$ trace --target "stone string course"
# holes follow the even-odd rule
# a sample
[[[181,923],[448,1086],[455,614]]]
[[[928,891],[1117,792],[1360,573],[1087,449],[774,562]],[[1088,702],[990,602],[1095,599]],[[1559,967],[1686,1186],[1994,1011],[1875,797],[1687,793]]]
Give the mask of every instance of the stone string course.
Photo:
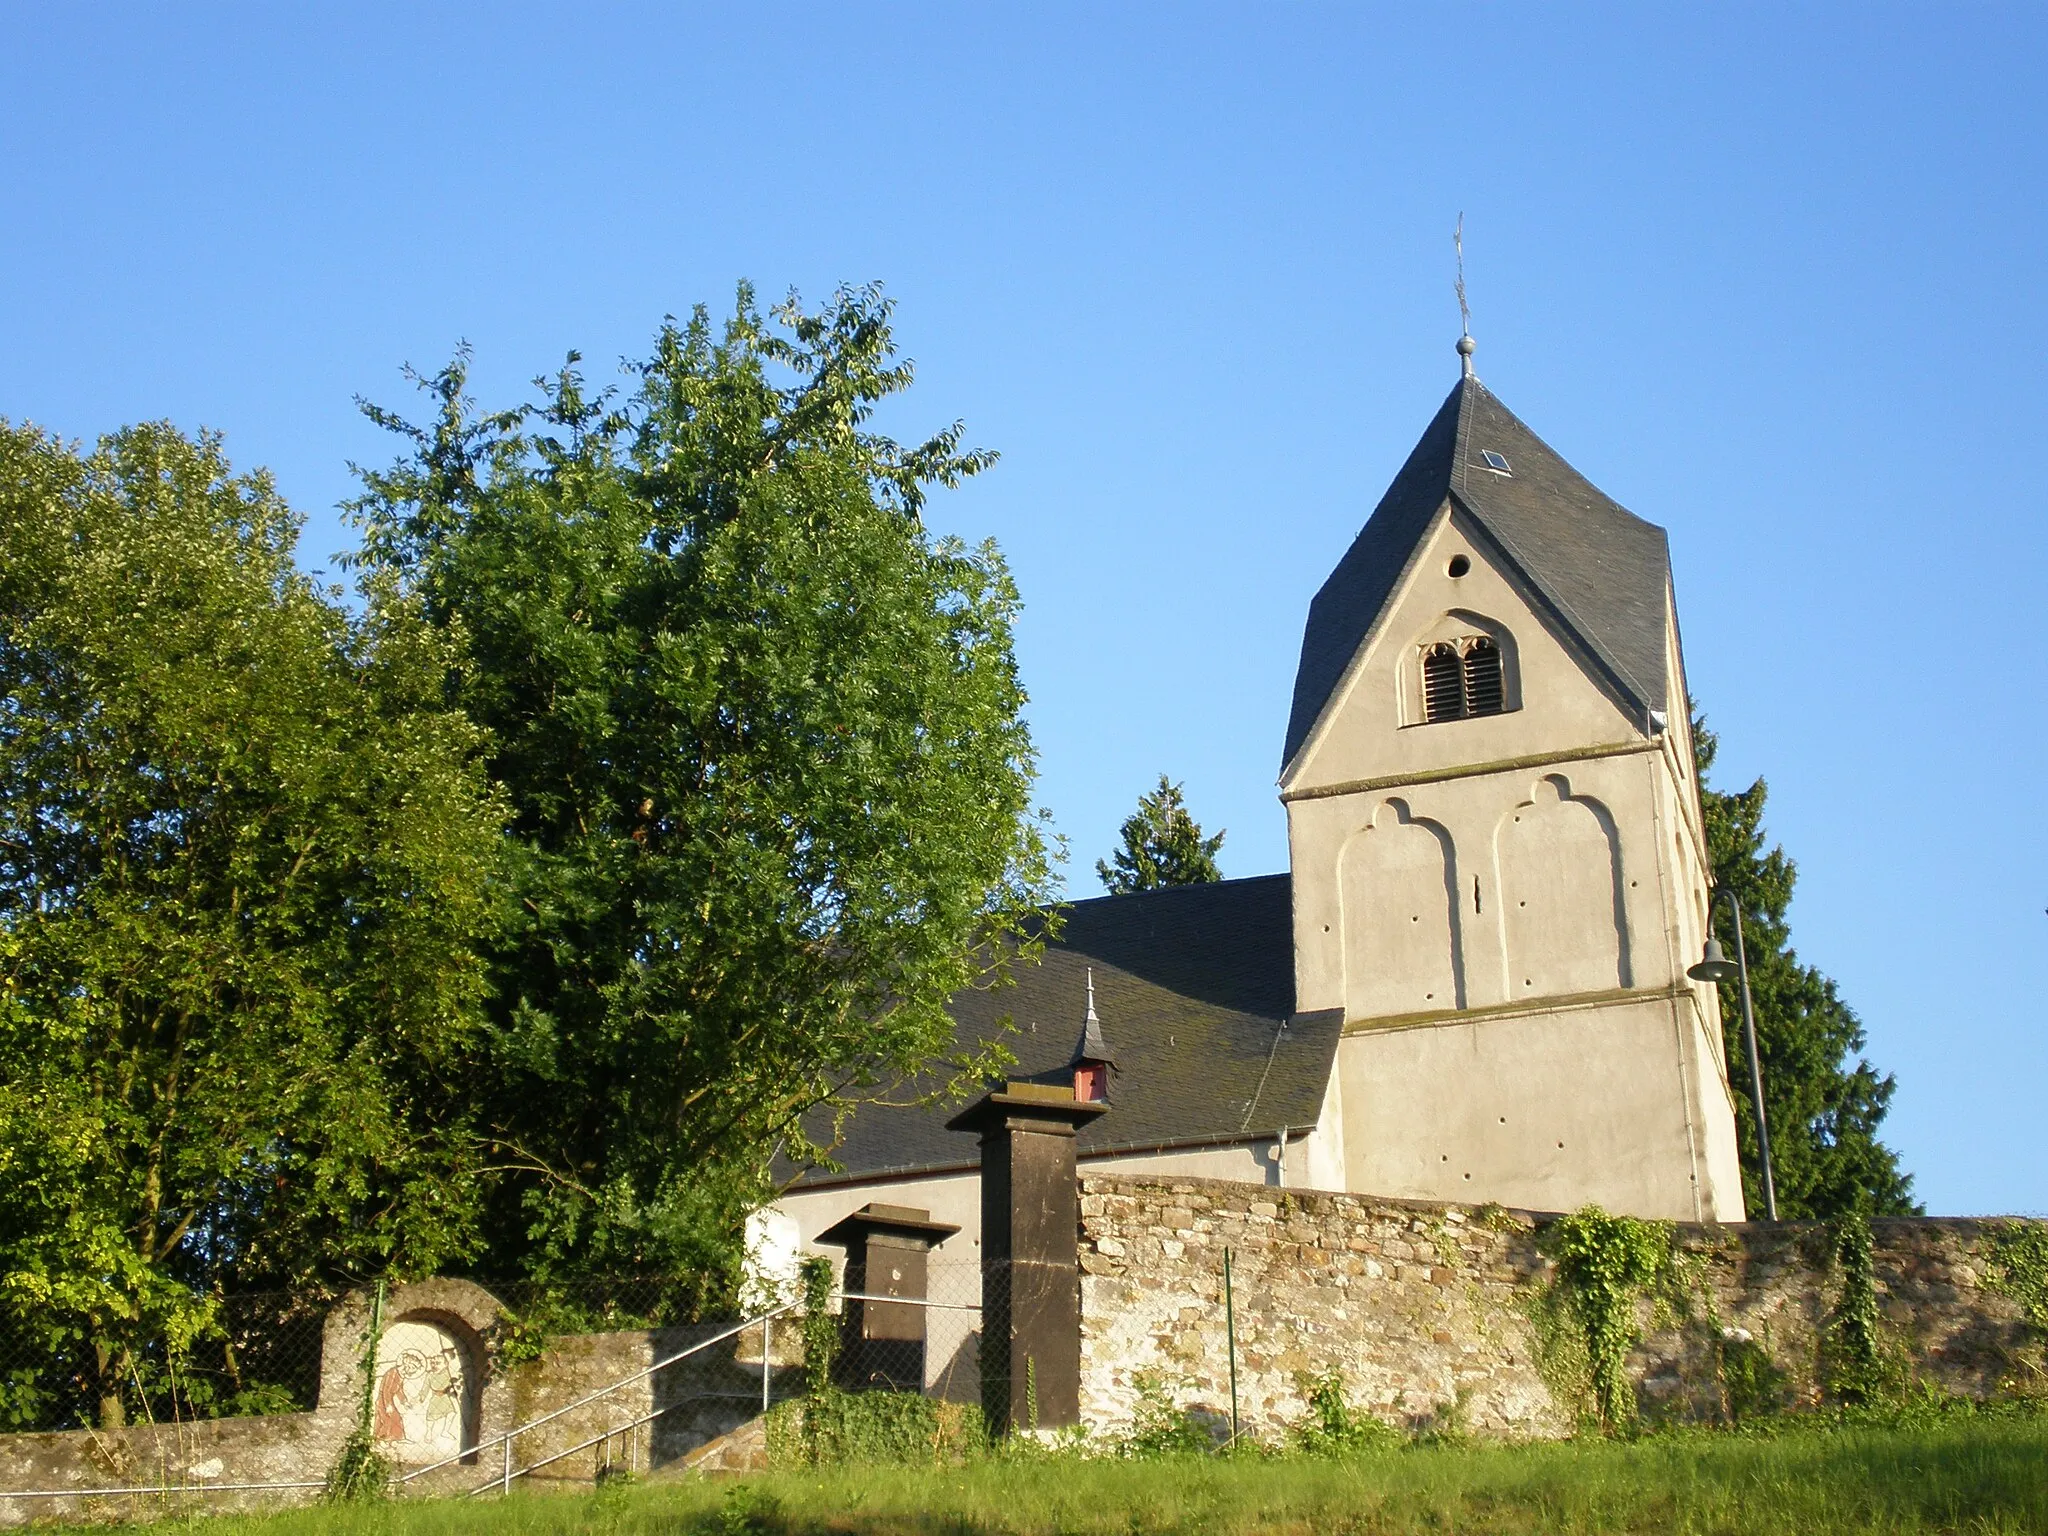
[[[1543,1218],[1486,1207],[1443,1206],[1203,1179],[1084,1174],[1081,1181],[1082,1418],[1099,1432],[1126,1425],[1147,1382],[1222,1431],[1231,1407],[1222,1256],[1232,1250],[1240,1424],[1270,1439],[1304,1414],[1306,1377],[1337,1370],[1353,1404],[1411,1429],[1453,1422],[1475,1433],[1526,1438],[1563,1436],[1574,1428],[1575,1404],[1558,1399],[1539,1364],[1534,1311],[1553,1274],[1536,1241]],[[1707,1420],[1726,1416],[1720,1359],[1737,1342],[1765,1349],[1782,1378],[1776,1393],[1788,1406],[1819,1398],[1821,1328],[1835,1295],[1827,1230],[1814,1224],[1678,1227],[1678,1242],[1693,1274],[1687,1317],[1662,1319],[1644,1303],[1645,1338],[1630,1362],[1646,1414]],[[1986,1253],[1994,1222],[1919,1218],[1874,1223],[1877,1288],[1890,1342],[1921,1380],[1975,1397],[2041,1379],[2041,1352],[2014,1303],[1984,1284]]]

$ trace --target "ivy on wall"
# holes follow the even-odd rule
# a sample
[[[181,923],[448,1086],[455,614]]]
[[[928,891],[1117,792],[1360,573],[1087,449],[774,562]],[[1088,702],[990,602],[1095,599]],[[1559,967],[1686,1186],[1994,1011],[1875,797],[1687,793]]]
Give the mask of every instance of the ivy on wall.
[[[1538,1241],[1557,1269],[1550,1293],[1550,1359],[1570,1376],[1574,1345],[1583,1349],[1584,1394],[1591,1417],[1605,1433],[1623,1432],[1635,1426],[1635,1394],[1626,1369],[1628,1355],[1641,1338],[1636,1303],[1646,1296],[1667,1298],[1683,1280],[1671,1223],[1610,1214],[1591,1204],[1547,1226]],[[1556,1311],[1575,1325],[1576,1339],[1558,1338]],[[1544,1332],[1545,1318],[1538,1318],[1539,1335]]]
[[[1985,1281],[1987,1287],[2016,1303],[2036,1340],[2048,1343],[2048,1226],[2038,1222],[2006,1221],[1993,1227],[1987,1246]],[[2036,1392],[2046,1384],[2041,1364],[2034,1365]]]

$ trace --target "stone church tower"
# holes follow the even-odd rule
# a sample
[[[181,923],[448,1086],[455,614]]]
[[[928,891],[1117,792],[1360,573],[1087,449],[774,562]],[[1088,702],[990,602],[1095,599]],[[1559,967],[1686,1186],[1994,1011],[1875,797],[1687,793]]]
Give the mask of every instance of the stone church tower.
[[[1474,376],[1467,339],[1462,377],[1309,610],[1279,786],[1289,816],[1297,1014],[1341,1012],[1342,1030],[1319,1128],[1321,1158],[1345,1188],[1431,1200],[1486,1200],[1553,1211],[1596,1201],[1614,1211],[1682,1219],[1742,1219],[1743,1201],[1716,994],[1684,973],[1706,935],[1707,864],[1666,535],[1603,495],[1512,414]]]

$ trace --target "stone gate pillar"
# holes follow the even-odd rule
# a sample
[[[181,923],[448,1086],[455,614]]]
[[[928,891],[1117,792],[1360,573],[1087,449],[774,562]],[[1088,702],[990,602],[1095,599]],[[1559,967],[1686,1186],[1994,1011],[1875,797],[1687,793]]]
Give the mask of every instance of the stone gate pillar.
[[[857,1298],[890,1296],[922,1300],[928,1297],[928,1253],[959,1230],[959,1226],[931,1221],[928,1209],[869,1203],[818,1235],[818,1241],[847,1247],[843,1289],[847,1293],[837,1371],[841,1385],[858,1391],[872,1386],[920,1392],[925,1386],[928,1321],[926,1307]]]
[[[980,1361],[983,1406],[992,1433],[1072,1425],[1079,1420],[1080,1336],[1077,1241],[1079,1221],[1075,1132],[1108,1109],[1105,1103],[1076,1101],[1072,1088],[1011,1081],[948,1122],[950,1129],[979,1133],[981,1146],[983,1321]]]

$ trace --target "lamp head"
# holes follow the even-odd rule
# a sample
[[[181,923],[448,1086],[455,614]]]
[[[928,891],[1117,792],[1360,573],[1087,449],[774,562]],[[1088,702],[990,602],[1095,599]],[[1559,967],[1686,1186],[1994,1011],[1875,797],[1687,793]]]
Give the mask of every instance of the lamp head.
[[[1727,959],[1717,938],[1709,937],[1705,944],[1702,959],[1688,970],[1687,975],[1697,981],[1718,982],[1734,978],[1738,973],[1738,965]]]

